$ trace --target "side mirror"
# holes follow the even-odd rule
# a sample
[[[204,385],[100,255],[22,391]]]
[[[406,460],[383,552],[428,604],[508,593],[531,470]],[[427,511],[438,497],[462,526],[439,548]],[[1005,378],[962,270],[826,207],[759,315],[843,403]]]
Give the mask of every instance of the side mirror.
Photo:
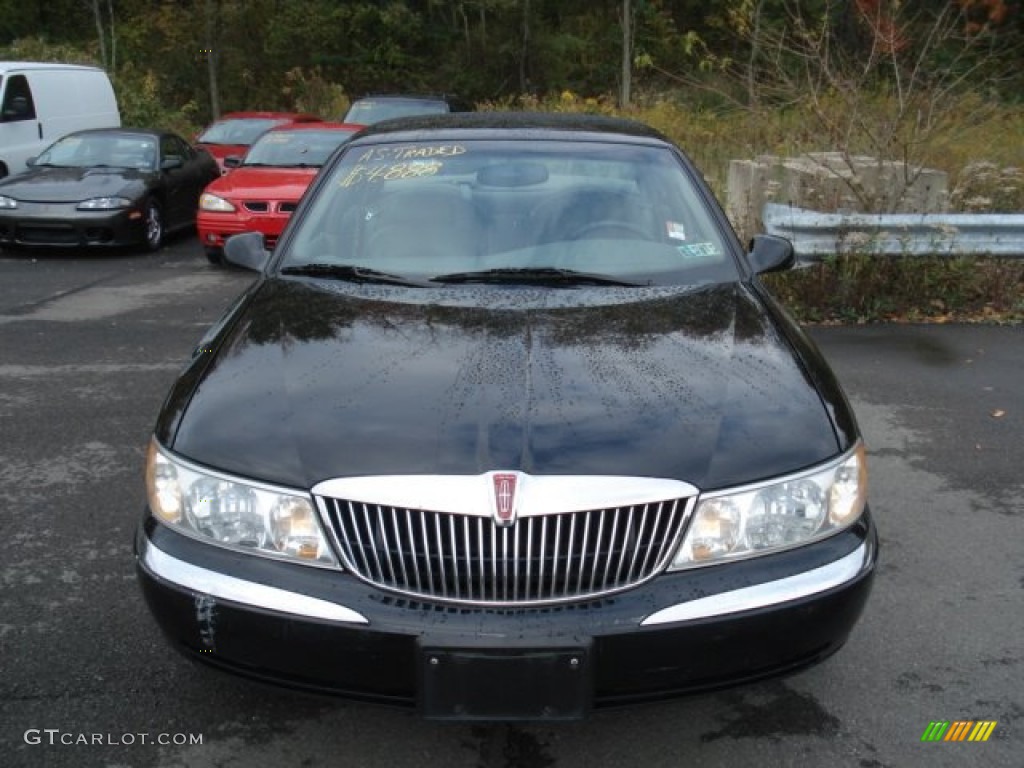
[[[32,167],[36,166],[37,156],[34,156],[26,158],[25,163],[27,167]]]
[[[750,265],[757,274],[787,270],[794,266],[796,258],[792,243],[787,239],[772,235],[761,234],[754,236],[751,242],[748,257]]]
[[[259,232],[247,232],[230,237],[226,242],[224,248],[224,257],[226,261],[236,266],[261,273],[269,261],[270,253],[265,247],[263,234]]]
[[[224,158],[223,163],[224,168],[236,168],[242,165],[242,157],[231,155]]]
[[[167,171],[183,167],[184,163],[183,158],[177,155],[167,155],[161,162],[160,167],[162,171]]]

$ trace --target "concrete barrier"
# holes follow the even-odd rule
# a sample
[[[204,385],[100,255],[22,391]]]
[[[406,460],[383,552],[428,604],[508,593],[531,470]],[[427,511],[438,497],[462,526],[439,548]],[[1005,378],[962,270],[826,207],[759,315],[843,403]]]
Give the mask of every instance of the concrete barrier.
[[[790,158],[767,155],[751,160],[732,160],[728,170],[726,210],[742,239],[747,240],[755,233],[765,231],[761,213],[768,202],[827,212],[898,213],[934,213],[948,210],[948,178],[946,173],[938,170],[911,167],[903,163],[837,152],[821,152]]]

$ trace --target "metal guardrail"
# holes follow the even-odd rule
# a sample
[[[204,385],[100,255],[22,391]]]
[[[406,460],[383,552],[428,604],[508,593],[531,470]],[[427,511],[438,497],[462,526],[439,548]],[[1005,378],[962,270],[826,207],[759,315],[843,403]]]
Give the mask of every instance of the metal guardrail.
[[[962,214],[958,213],[916,214],[823,213],[775,203],[769,203],[764,206],[762,218],[767,233],[785,237],[793,243],[799,263],[811,263],[842,253],[859,253],[898,256],[909,255],[932,256],[985,255],[1024,259],[1024,214]]]

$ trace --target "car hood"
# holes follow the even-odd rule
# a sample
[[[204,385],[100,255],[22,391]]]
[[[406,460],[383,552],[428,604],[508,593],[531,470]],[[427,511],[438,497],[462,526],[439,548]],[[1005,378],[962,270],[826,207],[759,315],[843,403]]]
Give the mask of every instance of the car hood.
[[[680,288],[559,290],[474,288],[412,289],[270,279],[254,290],[201,346],[166,402],[156,436],[194,462],[252,478],[304,489],[332,477],[390,474],[472,474],[502,469],[538,474],[630,475],[680,479],[703,489],[726,487],[800,469],[835,456],[841,448],[830,414],[845,403],[824,401],[784,333],[749,285],[733,284],[686,290]]]
[[[77,202],[91,198],[124,195],[130,197],[144,185],[151,174],[137,169],[117,168],[56,168],[38,167],[4,181],[0,186],[0,193],[24,202]]]
[[[298,200],[302,195],[318,172],[320,168],[252,168],[243,166],[235,169],[211,183],[206,191],[223,197],[237,199],[253,199]]]

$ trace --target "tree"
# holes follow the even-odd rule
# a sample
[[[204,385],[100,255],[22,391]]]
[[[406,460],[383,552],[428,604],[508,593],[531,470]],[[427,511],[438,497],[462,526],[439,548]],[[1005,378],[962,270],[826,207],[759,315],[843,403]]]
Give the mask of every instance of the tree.
[[[619,106],[623,109],[628,109],[631,101],[632,71],[633,41],[633,12],[631,0],[623,0],[621,10],[622,42],[622,56]]]
[[[718,55],[697,39],[690,50],[699,61],[699,74],[662,72],[689,86],[708,90],[733,106],[748,111],[755,122],[764,110],[793,110],[805,117],[808,133],[818,138],[822,149],[838,150],[846,166],[840,171],[830,167],[823,170],[839,175],[865,211],[899,203],[922,171],[921,152],[953,119],[962,120],[960,99],[975,96],[979,81],[992,82],[990,76],[1001,68],[1003,76],[1009,72],[1013,60],[1000,58],[981,36],[964,36],[964,22],[957,2],[947,2],[935,9],[933,5],[879,0],[823,0],[817,4],[791,0],[741,0],[729,6],[729,20],[740,42],[741,59]],[[862,166],[853,160],[856,154],[867,154],[879,162],[898,161],[904,166],[902,188],[883,198],[862,180]]]
[[[105,27],[104,20],[104,10],[102,0],[86,0],[86,4],[90,7],[96,28],[101,61],[103,68],[112,73],[116,71],[116,40],[114,22],[113,0],[107,0],[105,9],[108,22]]]
[[[203,50],[206,56],[211,114],[211,120],[217,120],[221,113],[217,62],[218,60],[216,42],[219,38],[220,0],[205,0],[204,5],[205,48]]]

